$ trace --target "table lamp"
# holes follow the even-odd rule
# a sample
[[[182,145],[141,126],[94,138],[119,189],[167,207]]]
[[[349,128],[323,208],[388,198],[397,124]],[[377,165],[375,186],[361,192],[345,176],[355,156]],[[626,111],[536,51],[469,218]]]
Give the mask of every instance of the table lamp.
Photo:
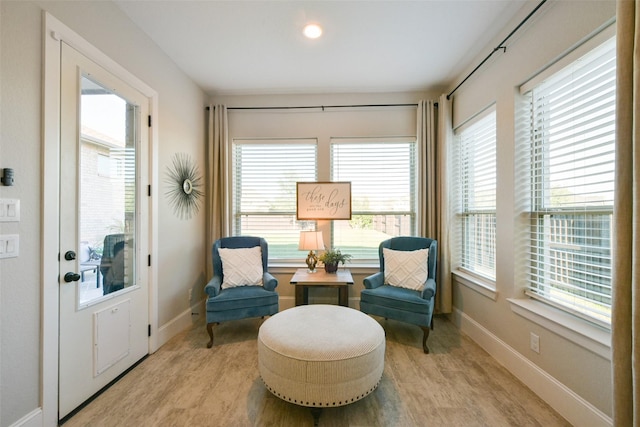
[[[301,231],[300,235],[299,246],[299,250],[309,250],[309,253],[306,259],[306,263],[308,267],[308,273],[315,273],[316,271],[315,267],[318,261],[317,255],[314,252],[314,250],[324,250],[324,245],[322,232],[318,231]]]

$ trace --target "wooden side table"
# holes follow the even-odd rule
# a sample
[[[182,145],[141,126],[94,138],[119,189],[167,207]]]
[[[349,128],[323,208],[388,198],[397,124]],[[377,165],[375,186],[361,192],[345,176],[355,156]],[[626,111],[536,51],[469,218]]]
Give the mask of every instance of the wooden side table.
[[[326,273],[323,269],[318,270],[314,273],[310,273],[305,269],[298,269],[290,280],[290,284],[295,286],[295,306],[308,305],[308,292],[310,287],[319,287],[338,288],[339,305],[348,307],[348,286],[353,284],[353,279],[350,271],[345,269],[339,270],[335,273]]]

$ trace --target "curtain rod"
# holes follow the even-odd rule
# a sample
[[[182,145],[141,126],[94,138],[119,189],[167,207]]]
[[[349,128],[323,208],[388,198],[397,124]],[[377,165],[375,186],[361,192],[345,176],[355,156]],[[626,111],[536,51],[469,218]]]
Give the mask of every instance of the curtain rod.
[[[503,44],[527,22],[540,8],[548,0],[542,0],[520,23],[498,46],[494,48],[490,54],[477,66],[447,95],[447,100],[449,100],[451,96],[461,86],[498,50],[503,50],[503,52],[506,52],[506,46]]]
[[[325,108],[351,108],[374,107],[416,107],[419,105],[415,103],[409,103],[407,104],[365,104],[343,105],[330,105],[308,106],[286,106],[280,107],[276,106],[260,107],[227,107],[227,110],[265,110],[298,109],[321,109],[324,111]],[[211,108],[207,105],[206,109],[208,110]]]

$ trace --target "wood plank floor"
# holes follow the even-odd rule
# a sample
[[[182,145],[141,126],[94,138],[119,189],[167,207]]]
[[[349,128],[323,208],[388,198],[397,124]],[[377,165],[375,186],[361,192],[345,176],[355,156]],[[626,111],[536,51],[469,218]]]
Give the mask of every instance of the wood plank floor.
[[[261,319],[250,319],[225,323],[214,327],[216,342],[212,349],[206,349],[207,337],[204,325],[199,325],[175,337],[65,423],[65,427],[94,426],[313,426],[310,410],[283,401],[270,394],[261,381],[257,365],[257,335]],[[319,427],[365,426],[396,427],[430,426],[569,426],[567,422],[477,345],[463,335],[444,317],[438,317],[428,342],[432,354],[426,355],[421,350],[421,333],[420,328],[389,320],[378,319],[386,331],[387,342],[383,377],[377,390],[366,398],[347,406],[322,409]]]

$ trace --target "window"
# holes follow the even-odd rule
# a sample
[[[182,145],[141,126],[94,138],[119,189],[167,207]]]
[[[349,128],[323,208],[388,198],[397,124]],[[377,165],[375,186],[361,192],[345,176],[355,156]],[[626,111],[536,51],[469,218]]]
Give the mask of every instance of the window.
[[[455,131],[456,155],[456,172],[454,181],[456,200],[457,224],[459,268],[491,280],[495,282],[496,202],[496,118],[495,109],[492,108]]]
[[[252,235],[264,237],[269,243],[269,258],[299,259],[301,253],[298,249],[299,234],[301,230],[315,229],[315,221],[296,221],[296,181],[316,181],[316,159],[317,145],[315,139],[295,140],[268,140],[234,140],[233,155],[233,189],[232,196],[233,216],[232,235]]]
[[[614,181],[615,97],[615,38],[602,44],[577,60],[524,92],[529,101],[530,131],[525,149],[531,169],[529,186],[530,222],[528,289],[529,295],[601,324],[610,324],[611,300],[611,239]]]
[[[332,236],[333,246],[353,255],[356,260],[378,260],[378,249],[380,242],[393,236],[406,235],[415,235],[416,225],[417,194],[416,187],[416,142],[414,137],[408,138],[399,137],[380,139],[368,138],[346,139],[331,139],[331,181],[350,181],[352,189],[352,219],[348,221],[333,221]]]
[[[415,234],[417,230],[418,188],[418,146],[416,140],[416,107],[402,105],[387,107],[328,107],[316,110],[251,111],[235,112],[229,126],[231,172],[230,197],[231,234],[264,236],[269,243],[269,260],[281,265],[301,263],[308,251],[298,251],[300,230],[322,230],[325,247],[338,249],[353,256],[350,265],[377,264],[379,242],[393,236]],[[351,182],[352,220],[314,220],[298,221],[296,217],[296,182]],[[255,137],[242,137],[248,133]]]

